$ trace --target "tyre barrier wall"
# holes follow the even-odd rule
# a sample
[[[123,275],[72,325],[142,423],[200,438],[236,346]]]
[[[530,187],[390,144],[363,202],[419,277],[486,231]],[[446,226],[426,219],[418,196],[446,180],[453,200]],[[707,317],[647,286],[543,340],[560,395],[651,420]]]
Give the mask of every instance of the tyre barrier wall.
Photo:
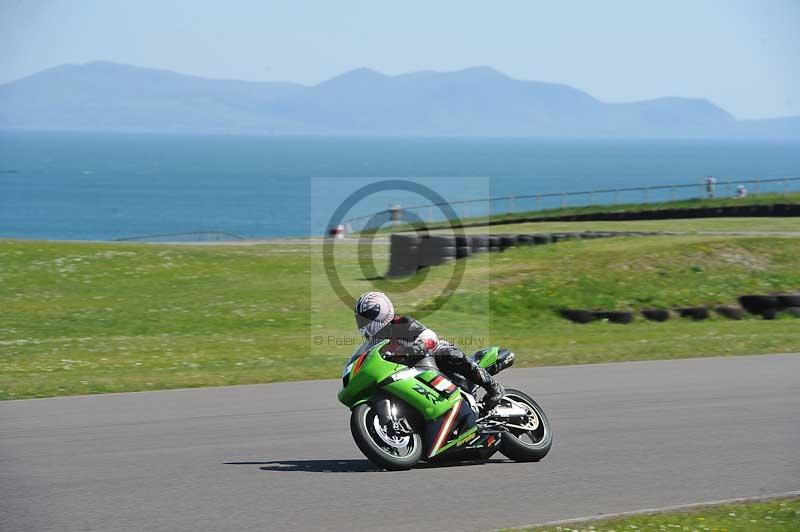
[[[737,205],[701,208],[687,208],[657,209],[637,211],[604,212],[576,214],[556,216],[525,216],[472,223],[466,223],[458,227],[474,227],[524,223],[531,222],[566,221],[626,221],[701,218],[722,217],[787,217],[800,216],[800,204],[765,204],[763,205]]]
[[[465,258],[478,253],[491,252],[500,252],[512,247],[549,244],[567,240],[603,238],[618,236],[660,235],[665,233],[657,232],[595,232],[518,234],[498,235],[420,236],[394,232],[390,237],[390,262],[387,277],[408,277],[421,268],[439,265],[458,258]]]
[[[741,306],[723,305],[714,306],[713,310],[722,317],[733,320],[741,320],[748,314],[760,316],[764,319],[775,319],[781,312],[796,317],[800,317],[800,292],[795,294],[745,295],[738,298]],[[576,309],[560,309],[559,313],[562,317],[576,323],[584,324],[597,320],[607,320],[608,322],[626,324],[632,322],[636,314],[632,311],[619,311]],[[649,321],[663,322],[671,319],[673,315],[697,321],[705,320],[711,317],[710,308],[703,306],[675,308],[671,311],[666,309],[644,309],[640,311],[643,318]]]
[[[390,237],[390,243],[391,255],[387,277],[407,277],[415,273],[419,267],[419,260],[420,239],[404,235],[392,234]]]

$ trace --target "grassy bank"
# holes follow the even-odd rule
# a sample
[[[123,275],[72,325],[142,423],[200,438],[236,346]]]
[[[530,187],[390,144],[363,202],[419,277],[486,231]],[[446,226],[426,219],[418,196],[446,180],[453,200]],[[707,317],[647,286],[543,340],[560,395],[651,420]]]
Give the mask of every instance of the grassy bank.
[[[254,245],[198,246],[0,241],[0,397],[4,399],[337,377],[356,340],[350,310],[338,300],[321,271],[320,246],[305,242]],[[796,257],[800,256],[800,238],[686,236],[626,238],[568,242],[477,256],[468,260],[458,292],[438,311],[424,318],[424,323],[469,349],[501,343],[518,352],[518,366],[794,351],[800,346],[800,319],[690,322],[678,319],[658,324],[639,320],[627,326],[598,322],[580,327],[557,317],[553,310],[562,306],[626,309],[734,302],[738,294],[800,289]],[[353,295],[377,286],[392,292],[398,311],[415,314],[451,279],[452,267],[431,268],[419,289],[397,293],[415,282],[366,281],[358,268],[355,245],[337,244],[338,271],[344,285]],[[385,255],[386,249],[376,244],[376,255]],[[378,271],[385,269],[385,259],[378,259]]]
[[[800,498],[793,498],[770,501],[711,506],[685,511],[670,512],[621,518],[587,521],[547,527],[537,527],[512,530],[534,530],[538,532],[594,532],[666,530],[737,532],[765,531],[786,532],[800,530]]]

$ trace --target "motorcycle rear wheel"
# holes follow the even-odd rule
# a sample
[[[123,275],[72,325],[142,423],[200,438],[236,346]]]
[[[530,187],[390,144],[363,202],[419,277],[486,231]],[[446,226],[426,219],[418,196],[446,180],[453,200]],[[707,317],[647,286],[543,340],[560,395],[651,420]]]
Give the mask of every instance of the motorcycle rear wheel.
[[[352,435],[359,449],[375,465],[386,470],[406,470],[415,466],[422,457],[422,437],[417,433],[401,438],[394,438],[388,435],[377,420],[377,415],[369,404],[364,403],[353,409],[351,414],[350,425]]]
[[[536,413],[539,422],[535,429],[527,430],[509,428],[509,432],[503,434],[499,445],[501,453],[509,459],[520,462],[538,462],[548,454],[552,444],[552,433],[549,422],[543,410],[533,398],[518,389],[507,388],[504,396],[524,404]]]

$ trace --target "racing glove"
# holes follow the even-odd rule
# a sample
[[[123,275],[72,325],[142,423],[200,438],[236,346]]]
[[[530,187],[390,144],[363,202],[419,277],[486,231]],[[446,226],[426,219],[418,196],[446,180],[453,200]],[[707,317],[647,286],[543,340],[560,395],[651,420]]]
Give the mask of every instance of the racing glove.
[[[425,339],[417,339],[407,347],[407,353],[415,357],[419,357],[420,358],[430,354],[437,344],[435,340],[429,338]]]

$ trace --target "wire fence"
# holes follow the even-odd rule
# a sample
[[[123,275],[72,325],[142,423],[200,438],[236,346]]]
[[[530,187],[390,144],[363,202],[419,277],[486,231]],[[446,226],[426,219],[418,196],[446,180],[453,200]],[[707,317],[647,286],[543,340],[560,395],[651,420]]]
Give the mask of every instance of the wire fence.
[[[397,219],[399,210],[410,211],[427,223],[446,220],[439,207],[449,205],[461,219],[491,216],[500,214],[531,213],[561,208],[629,204],[644,204],[708,198],[733,198],[763,194],[786,194],[800,191],[800,177],[741,180],[719,180],[710,185],[706,183],[674,184],[639,187],[627,187],[567,192],[555,192],[504,196],[407,206],[390,208],[368,215],[349,218],[343,221],[345,232],[359,231],[373,228],[365,226],[369,222],[383,225]]]
[[[245,237],[226,231],[221,231],[212,230],[208,231],[179,232],[144,235],[116,238],[113,240],[122,242],[126,241],[155,242],[209,242],[218,241],[245,240]]]

